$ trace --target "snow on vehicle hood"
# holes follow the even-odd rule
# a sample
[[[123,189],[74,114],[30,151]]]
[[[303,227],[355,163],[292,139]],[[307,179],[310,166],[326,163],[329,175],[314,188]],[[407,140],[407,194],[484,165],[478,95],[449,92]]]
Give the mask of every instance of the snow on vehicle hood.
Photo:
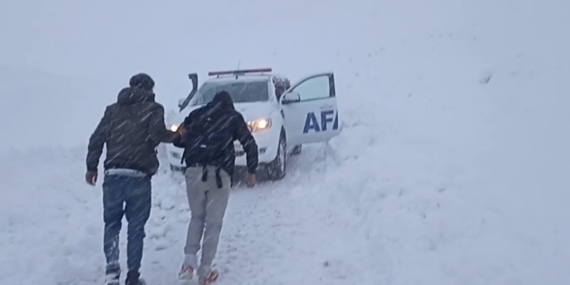
[[[242,114],[247,123],[248,121],[266,118],[269,118],[272,112],[276,111],[275,106],[268,102],[255,102],[253,103],[235,103],[234,106],[237,111]],[[199,105],[197,106],[189,106],[181,112],[177,114],[172,123],[174,124],[183,122],[186,116],[187,116],[194,110],[199,108],[204,105]]]

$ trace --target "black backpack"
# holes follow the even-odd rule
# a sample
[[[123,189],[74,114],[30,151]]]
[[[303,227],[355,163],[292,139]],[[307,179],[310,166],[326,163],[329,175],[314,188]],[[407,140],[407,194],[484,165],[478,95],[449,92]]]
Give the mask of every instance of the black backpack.
[[[227,116],[223,111],[210,106],[206,106],[198,110],[191,116],[189,124],[185,125],[186,131],[182,161],[186,161],[188,167],[189,162],[198,166],[202,166],[205,170],[206,166],[216,166],[216,177],[218,181],[218,186],[221,187],[221,180],[219,177],[219,170],[227,163],[224,161],[230,157],[228,153],[233,147],[233,136],[229,131],[231,128],[227,125],[231,122],[231,117]],[[207,172],[205,171],[202,180],[206,182]]]

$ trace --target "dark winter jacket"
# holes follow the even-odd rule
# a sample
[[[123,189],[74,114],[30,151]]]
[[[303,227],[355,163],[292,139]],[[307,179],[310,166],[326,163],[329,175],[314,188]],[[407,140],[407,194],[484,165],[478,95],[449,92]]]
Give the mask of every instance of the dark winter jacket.
[[[258,147],[254,139],[242,114],[236,111],[231,101],[227,102],[217,101],[217,98],[224,98],[218,96],[209,104],[193,111],[185,118],[183,125],[187,128],[200,117],[203,113],[214,109],[214,112],[220,112],[225,123],[219,124],[224,126],[224,131],[232,135],[234,141],[237,140],[241,143],[246,154],[247,168],[249,173],[255,174],[258,166]],[[224,153],[228,155],[223,159],[224,163],[221,167],[232,177],[235,165],[235,152],[234,145],[230,144]],[[186,147],[179,137],[174,142],[175,146],[183,148]],[[196,161],[192,161],[185,157],[185,162],[187,166],[191,166],[196,165]]]
[[[156,151],[157,146],[162,142],[171,142],[176,138],[177,134],[166,129],[164,118],[164,107],[154,100],[155,95],[151,92],[136,88],[128,87],[119,91],[117,102],[106,107],[104,115],[89,140],[88,151],[86,162],[88,171],[96,171],[103,148],[106,143],[106,157],[104,164],[104,169],[119,168],[124,168],[138,170],[154,176],[159,166]]]

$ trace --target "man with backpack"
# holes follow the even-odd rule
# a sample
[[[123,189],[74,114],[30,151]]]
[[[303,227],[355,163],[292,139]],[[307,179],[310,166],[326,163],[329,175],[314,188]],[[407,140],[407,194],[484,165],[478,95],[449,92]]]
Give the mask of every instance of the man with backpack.
[[[218,271],[212,267],[213,261],[216,254],[223,220],[228,202],[231,188],[233,184],[233,174],[235,159],[234,141],[238,140],[242,145],[246,153],[248,173],[246,179],[247,185],[252,188],[256,182],[255,174],[258,164],[258,147],[242,115],[235,110],[232,99],[227,91],[218,92],[210,103],[190,113],[185,119],[182,125],[183,134],[180,140],[175,141],[173,145],[184,148],[183,158],[187,168],[185,173],[188,199],[191,212],[191,220],[188,228],[186,244],[184,251],[185,255],[180,274],[180,279],[191,279],[196,269],[201,285],[209,284],[218,278]],[[201,261],[198,268],[197,252],[201,249],[200,240],[204,238]]]
[[[144,227],[150,216],[151,204],[151,177],[157,172],[159,165],[156,153],[156,147],[162,142],[170,142],[179,137],[179,133],[169,131],[165,126],[163,106],[155,101],[155,94],[153,93],[154,81],[149,75],[142,73],[133,76],[130,80],[129,87],[123,88],[118,95],[117,102],[106,107],[105,113],[90,138],[86,160],[87,171],[85,177],[87,183],[94,186],[97,181],[99,160],[105,144],[107,149],[106,158],[104,162],[105,173],[103,187],[104,243],[103,247],[107,262],[106,271],[106,285],[119,285],[120,270],[119,261],[119,236],[123,216],[126,216],[128,222],[127,259],[128,270],[125,285],[140,285],[145,282],[139,278],[145,233]]]

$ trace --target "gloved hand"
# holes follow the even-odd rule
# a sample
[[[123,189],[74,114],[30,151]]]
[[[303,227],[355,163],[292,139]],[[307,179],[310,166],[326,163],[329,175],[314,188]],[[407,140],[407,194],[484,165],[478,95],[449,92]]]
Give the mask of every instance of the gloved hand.
[[[85,175],[85,179],[88,184],[94,186],[96,184],[98,176],[98,173],[95,171],[87,171]]]

